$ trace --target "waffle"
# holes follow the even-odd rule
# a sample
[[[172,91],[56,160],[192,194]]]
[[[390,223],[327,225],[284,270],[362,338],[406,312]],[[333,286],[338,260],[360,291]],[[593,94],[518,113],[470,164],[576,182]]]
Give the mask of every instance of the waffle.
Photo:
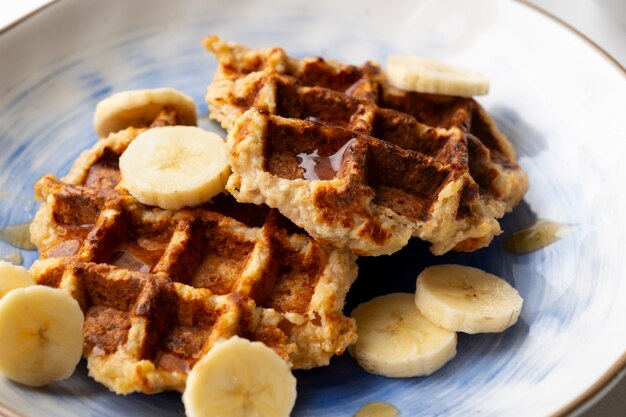
[[[403,247],[413,235],[431,243],[431,252],[440,255],[450,250],[471,251],[486,246],[501,230],[497,220],[520,201],[528,187],[527,176],[517,163],[514,149],[484,109],[474,99],[400,91],[389,86],[379,66],[371,61],[358,68],[319,58],[292,59],[280,48],[252,49],[209,36],[204,45],[217,56],[219,65],[206,97],[211,114],[227,130],[233,171],[227,187],[239,202],[263,203],[275,208],[320,241],[341,248],[346,247],[361,255],[377,255],[393,253]]]
[[[342,353],[356,338],[354,321],[341,314],[345,296],[357,273],[355,255],[319,244],[273,209],[266,206],[239,204],[229,195],[220,195],[206,205],[174,211],[145,206],[136,201],[119,183],[118,158],[131,141],[144,130],[131,127],[103,139],[79,157],[69,174],[61,180],[47,174],[35,184],[35,194],[43,203],[32,224],[31,235],[42,257],[30,268],[37,283],[63,289],[76,299],[85,313],[84,348],[90,375],[116,393],[123,394],[134,392],[153,393],[171,389],[183,392],[189,370],[215,343],[235,335],[265,343],[296,368],[310,368],[327,364],[333,355]],[[176,117],[165,109],[152,126],[175,124]]]

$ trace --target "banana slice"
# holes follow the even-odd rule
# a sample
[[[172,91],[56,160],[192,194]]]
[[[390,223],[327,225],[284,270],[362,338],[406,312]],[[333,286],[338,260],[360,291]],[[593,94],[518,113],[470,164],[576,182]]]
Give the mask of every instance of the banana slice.
[[[296,381],[287,363],[272,350],[261,342],[254,342],[235,336],[228,340],[217,344],[194,366],[189,374],[183,397],[187,417],[219,416],[224,417],[245,417],[249,416],[278,417],[288,417],[296,400]]]
[[[408,91],[456,96],[469,97],[476,95],[483,95],[489,93],[489,79],[482,74],[438,61],[410,55],[392,55],[387,58],[386,78],[390,85],[396,88]]]
[[[4,297],[8,292],[14,289],[34,285],[34,281],[31,274],[24,267],[15,265],[5,261],[0,261],[0,299]]]
[[[0,300],[0,373],[12,380],[30,386],[41,386],[54,381],[70,377],[81,358],[83,347],[83,314],[77,302],[62,290],[37,285],[32,287],[14,289]]]
[[[155,205],[165,209],[178,209],[185,206],[193,206],[206,202],[223,191],[230,172],[227,149],[223,139],[214,133],[190,126],[170,126],[150,129],[140,134],[128,147],[120,158],[120,170],[123,184],[132,196],[142,203],[149,205]]]
[[[100,138],[106,137],[111,133],[119,131],[130,126],[139,127],[148,126],[165,106],[169,106],[175,109],[179,118],[179,125],[197,125],[195,102],[191,97],[171,88],[157,88],[152,89],[133,90],[116,93],[104,99],[97,104],[93,120],[94,129]]]
[[[378,297],[359,305],[352,313],[352,317],[356,320],[358,337],[357,342],[349,348],[349,352],[367,372],[390,377],[407,377],[428,375],[440,368],[456,355],[456,333],[436,326],[424,317],[415,306],[414,295],[406,293],[395,293]]]
[[[502,279],[479,269],[460,265],[437,265],[425,269],[417,278],[415,302],[420,311],[431,321],[446,329],[467,333],[487,333],[500,332],[515,324],[521,311],[523,300],[515,288]]]

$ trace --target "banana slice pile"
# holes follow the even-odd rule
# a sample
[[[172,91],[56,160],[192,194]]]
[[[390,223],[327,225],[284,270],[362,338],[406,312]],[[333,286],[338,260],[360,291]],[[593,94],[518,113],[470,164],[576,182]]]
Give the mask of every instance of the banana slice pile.
[[[500,332],[515,324],[520,314],[523,301],[518,292],[503,279],[476,268],[459,265],[438,265],[425,269],[417,278],[415,294],[397,293],[381,296],[360,305],[352,311],[352,317],[357,321],[358,341],[348,349],[358,363],[368,372],[389,377],[408,377],[429,375],[444,365],[456,355],[457,332],[472,333],[483,333]]]
[[[386,78],[390,85],[398,89],[415,92],[467,97],[488,94],[490,83],[488,78],[480,73],[448,64],[443,62],[412,55],[392,55],[387,58]]]
[[[154,88],[156,89],[133,90],[116,93],[98,103],[94,116],[94,128],[101,138],[129,127],[145,127],[150,125],[164,109],[174,109],[179,125],[149,129],[140,134],[134,139],[120,158],[120,170],[123,185],[133,197],[143,204],[174,210],[187,206],[195,206],[206,202],[224,190],[227,179],[231,172],[228,160],[228,153],[224,140],[218,135],[196,127],[196,107],[192,98],[172,88]]]
[[[78,302],[62,290],[34,284],[29,272],[24,268],[0,261],[0,373],[10,380],[30,386],[40,386],[70,377],[74,371],[82,355],[83,345],[83,329],[84,317]]]

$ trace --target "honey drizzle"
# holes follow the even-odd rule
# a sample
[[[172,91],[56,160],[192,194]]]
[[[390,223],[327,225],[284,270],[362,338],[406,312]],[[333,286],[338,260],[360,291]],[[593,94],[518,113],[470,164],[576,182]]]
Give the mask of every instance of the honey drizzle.
[[[345,143],[338,151],[331,155],[327,156],[320,156],[317,149],[311,153],[301,153],[296,156],[300,159],[299,167],[304,171],[303,175],[305,179],[310,181],[321,180],[329,180],[334,178],[341,166],[346,149],[356,140],[353,138]]]
[[[0,239],[19,249],[32,251],[37,249],[35,245],[31,243],[30,232],[30,222],[12,225],[11,225],[0,228]]]
[[[125,250],[119,250],[113,254],[113,259],[110,264],[123,268],[140,271],[141,272],[149,272],[151,268],[150,266],[134,255],[130,252]]]
[[[353,417],[396,417],[400,415],[399,410],[394,406],[388,403],[384,402],[372,402],[366,404],[362,407],[355,413]]]
[[[504,247],[508,252],[516,254],[524,254],[533,252],[541,249],[561,239],[568,229],[568,225],[544,219],[540,219],[530,227],[514,233],[507,238],[504,243]]]

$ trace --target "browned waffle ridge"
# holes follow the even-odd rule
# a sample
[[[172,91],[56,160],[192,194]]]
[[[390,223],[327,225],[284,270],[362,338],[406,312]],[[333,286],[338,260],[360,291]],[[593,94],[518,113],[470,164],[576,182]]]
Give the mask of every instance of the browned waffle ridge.
[[[32,224],[31,235],[42,257],[30,268],[37,283],[63,289],[78,301],[86,316],[84,331],[84,355],[87,359],[90,375],[116,393],[125,394],[136,391],[151,393],[172,389],[183,391],[189,370],[215,343],[235,335],[265,343],[296,368],[309,368],[328,364],[333,355],[342,353],[356,338],[354,321],[341,314],[345,296],[356,275],[355,255],[321,245],[292,224],[275,210],[268,207],[237,203],[229,196],[223,194],[204,206],[173,211],[142,205],[127,193],[119,181],[118,158],[132,140],[144,130],[130,127],[101,140],[80,156],[69,174],[60,181],[47,174],[35,184],[36,195],[43,203]],[[152,126],[160,126],[175,123],[171,110],[162,113]]]
[[[389,87],[379,66],[371,62],[357,67],[317,58],[294,59],[279,48],[251,49],[209,36],[205,41],[205,46],[217,56],[219,65],[206,97],[212,116],[228,129],[233,173],[227,187],[239,202],[265,203],[275,208],[318,240],[339,247],[347,247],[360,255],[376,255],[393,253],[405,245],[412,235],[430,242],[433,253],[442,254],[450,250],[471,251],[487,245],[501,230],[497,220],[519,203],[528,187],[527,177],[517,162],[513,147],[484,109],[473,99],[401,91]]]

